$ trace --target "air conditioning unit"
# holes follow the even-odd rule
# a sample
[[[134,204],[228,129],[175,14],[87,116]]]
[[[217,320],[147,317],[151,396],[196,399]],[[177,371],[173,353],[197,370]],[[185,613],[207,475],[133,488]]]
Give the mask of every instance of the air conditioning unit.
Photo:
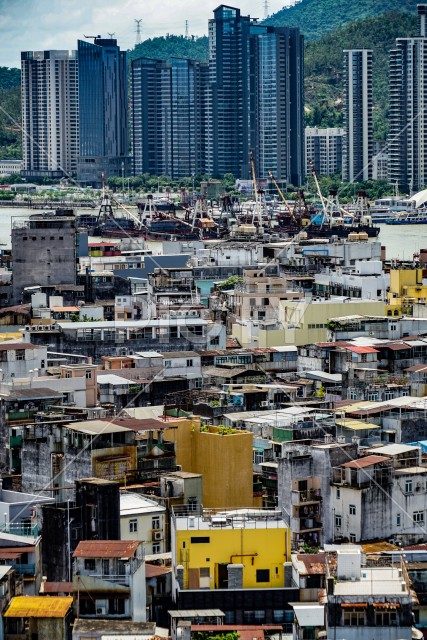
[[[261,407],[269,407],[269,401],[261,401]]]
[[[153,540],[156,541],[161,541],[163,538],[163,532],[161,531],[154,531],[153,534]]]
[[[100,607],[97,607],[96,610],[96,614],[99,615],[106,615],[106,607],[104,606]]]

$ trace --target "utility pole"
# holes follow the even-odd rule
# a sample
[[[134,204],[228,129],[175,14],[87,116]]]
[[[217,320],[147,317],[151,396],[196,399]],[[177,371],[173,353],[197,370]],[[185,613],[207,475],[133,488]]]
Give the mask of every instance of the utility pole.
[[[137,45],[141,44],[141,29],[142,19],[134,19],[134,21],[136,24],[136,40],[135,44]]]

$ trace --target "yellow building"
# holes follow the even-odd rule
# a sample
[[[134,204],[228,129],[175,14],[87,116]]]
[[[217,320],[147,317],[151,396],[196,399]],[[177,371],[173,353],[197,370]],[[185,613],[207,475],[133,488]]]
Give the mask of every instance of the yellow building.
[[[322,299],[281,300],[278,309],[278,321],[269,323],[260,323],[255,327],[249,322],[232,324],[232,336],[236,338],[243,347],[254,346],[261,348],[266,348],[284,345],[292,345],[299,346],[327,340],[327,324],[330,318],[339,317],[343,315],[358,315],[381,316],[385,315],[385,302],[359,299],[338,298]]]
[[[177,588],[182,590],[191,589],[242,589],[283,588],[285,584],[285,564],[291,560],[290,531],[283,521],[279,510],[245,510],[227,511],[205,510],[192,513],[187,510],[178,508],[173,512],[172,523],[172,553],[173,573]]]
[[[206,427],[201,426],[199,418],[190,419],[179,419],[174,422],[175,428],[165,431],[165,439],[176,442],[176,452],[177,464],[181,466],[183,471],[203,474],[203,506],[211,508],[229,508],[261,506],[261,498],[253,496],[253,434],[249,432],[212,426]]]
[[[427,299],[427,286],[423,284],[422,269],[394,269],[390,271],[390,290],[387,297],[388,297],[386,312],[388,316],[401,316],[402,314],[413,315],[413,305],[416,303],[425,303]]]

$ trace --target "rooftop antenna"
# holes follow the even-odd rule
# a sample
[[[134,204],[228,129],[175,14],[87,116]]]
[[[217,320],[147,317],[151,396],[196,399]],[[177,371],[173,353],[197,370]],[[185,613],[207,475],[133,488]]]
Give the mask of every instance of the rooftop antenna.
[[[107,32],[111,40],[112,38],[113,40],[114,34],[115,36],[115,32],[109,33],[111,32]]]
[[[185,38],[188,39],[189,35],[189,21],[187,20],[185,20]]]
[[[264,0],[264,19],[267,19],[269,15],[269,7],[268,0]]]
[[[136,43],[134,44],[138,45],[141,44],[141,27],[142,19],[134,19],[134,21],[136,24]]]

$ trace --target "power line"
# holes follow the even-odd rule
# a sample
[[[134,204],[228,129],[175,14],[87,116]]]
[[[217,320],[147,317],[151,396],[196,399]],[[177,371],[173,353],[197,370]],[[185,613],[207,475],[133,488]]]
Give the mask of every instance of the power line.
[[[264,0],[264,19],[267,19],[269,15],[269,7],[268,0]]]
[[[136,24],[136,40],[135,44],[137,45],[141,44],[141,27],[142,19],[134,19],[134,21]]]

